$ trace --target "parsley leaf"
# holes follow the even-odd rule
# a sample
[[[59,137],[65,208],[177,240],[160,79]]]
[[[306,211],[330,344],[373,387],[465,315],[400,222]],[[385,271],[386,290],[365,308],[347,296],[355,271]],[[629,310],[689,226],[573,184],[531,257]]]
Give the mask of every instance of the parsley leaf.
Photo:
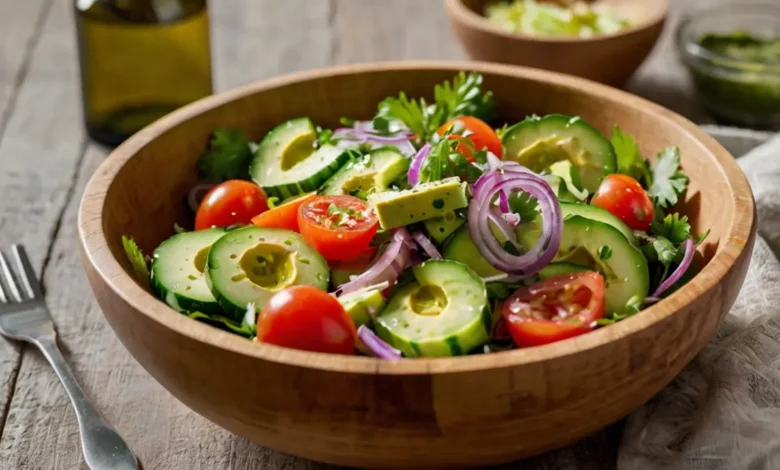
[[[539,205],[537,199],[524,192],[513,192],[509,194],[508,200],[510,211],[519,215],[521,221],[529,221],[534,220],[539,212]]]
[[[649,188],[648,194],[656,204],[664,208],[674,206],[678,201],[679,196],[683,194],[687,187],[688,183],[688,178],[680,169],[680,150],[676,147],[669,147],[658,154],[658,158],[656,162],[652,167],[652,183]]]
[[[331,129],[327,129],[317,128],[317,143],[318,147],[328,144],[336,143],[334,142],[338,139],[333,139],[333,132]]]
[[[122,242],[125,252],[137,279],[144,287],[149,287],[150,274],[146,258],[133,238],[123,235],[122,238]]]
[[[664,265],[664,267],[668,267],[676,257],[678,250],[672,242],[663,236],[659,236],[641,247],[644,255],[651,262],[658,262]]]
[[[614,126],[611,142],[617,157],[617,172],[630,176],[640,182],[644,180],[649,187],[651,180],[648,162],[642,156],[638,146],[632,136],[628,134],[624,134],[618,126]]]
[[[662,218],[658,217],[652,222],[650,230],[651,234],[666,238],[675,246],[680,244],[691,237],[691,227],[686,216],[682,216],[678,213],[673,213]],[[663,214],[659,207],[655,210]]]
[[[607,260],[611,257],[613,252],[612,251],[611,247],[607,245],[602,245],[598,250],[598,254],[600,259],[603,260]]]
[[[249,166],[252,155],[250,143],[243,130],[235,128],[214,129],[210,142],[208,151],[198,160],[198,166],[203,176],[210,180],[217,181],[223,181],[233,179],[247,179]]]
[[[398,97],[389,97],[380,102],[378,106],[378,112],[373,121],[373,128],[380,133],[388,133],[400,122],[418,137],[422,141],[428,141],[443,124],[457,116],[468,115],[478,117],[487,121],[493,114],[494,104],[492,93],[482,91],[483,78],[480,74],[460,72],[451,82],[447,81],[434,87],[434,103],[429,105],[423,97],[418,100],[408,98],[404,92],[400,92]]]
[[[696,238],[694,242],[697,247],[708,237],[712,229],[708,229],[707,231],[701,234]]]
[[[596,321],[596,324],[602,326],[610,325],[627,318],[639,312],[642,308],[644,299],[637,296],[632,296],[627,303],[623,312],[613,312],[609,313],[603,318]]]
[[[482,75],[477,73],[466,73],[462,71],[452,80],[452,85],[448,80],[434,87],[434,94],[437,112],[441,114],[442,124],[451,119],[458,116],[474,116],[486,121],[492,118],[494,107],[492,92],[482,92],[483,79]]]

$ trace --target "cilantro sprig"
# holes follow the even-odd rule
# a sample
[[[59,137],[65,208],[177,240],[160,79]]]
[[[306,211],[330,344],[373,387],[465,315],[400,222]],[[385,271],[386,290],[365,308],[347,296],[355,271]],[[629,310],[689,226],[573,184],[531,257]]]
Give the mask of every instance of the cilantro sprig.
[[[430,104],[423,98],[417,99],[409,98],[403,91],[396,97],[389,97],[378,104],[378,112],[373,121],[373,126],[379,133],[389,133],[395,123],[401,122],[422,141],[428,141],[444,123],[456,117],[466,115],[478,117],[486,121],[493,115],[494,103],[492,93],[483,91],[483,78],[481,74],[460,72],[452,81],[446,81],[434,87],[434,102]]]
[[[634,139],[631,135],[623,133],[619,127],[615,125],[611,139],[611,142],[616,154],[617,160],[617,172],[623,174],[630,176],[640,182],[644,182],[649,187],[651,180],[651,176],[648,162],[641,154],[638,146]]]
[[[235,128],[223,128],[214,130],[210,140],[208,151],[202,155],[198,162],[198,167],[205,178],[212,181],[219,182],[232,179],[248,179],[248,171],[252,153],[250,142],[243,130]]]
[[[667,208],[675,205],[688,186],[689,178],[680,170],[680,152],[678,147],[669,147],[658,154],[657,160],[652,167],[652,180],[648,190],[648,194],[655,204],[663,208]]]
[[[474,152],[473,156],[476,162],[469,161],[458,149],[460,144],[473,145],[466,139],[452,139],[442,138],[432,145],[431,151],[423,163],[420,174],[419,182],[426,182],[437,181],[448,177],[457,176],[462,180],[473,183],[482,175],[487,156],[485,151]]]

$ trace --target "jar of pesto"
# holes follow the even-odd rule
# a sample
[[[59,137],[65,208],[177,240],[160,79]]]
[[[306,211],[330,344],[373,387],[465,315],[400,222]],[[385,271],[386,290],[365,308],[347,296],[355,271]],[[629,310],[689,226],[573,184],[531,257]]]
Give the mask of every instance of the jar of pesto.
[[[780,3],[756,2],[742,2],[723,5],[693,14],[682,22],[677,32],[677,42],[681,57],[688,68],[702,103],[717,120],[726,124],[763,128],[780,127]]]

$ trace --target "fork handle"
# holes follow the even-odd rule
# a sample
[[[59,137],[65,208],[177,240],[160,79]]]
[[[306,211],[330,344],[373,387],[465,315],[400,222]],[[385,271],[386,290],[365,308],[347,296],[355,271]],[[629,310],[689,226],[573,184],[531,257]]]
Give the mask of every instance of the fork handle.
[[[101,417],[78,384],[65,360],[57,346],[55,336],[38,337],[34,342],[54,369],[66,390],[69,396],[77,416],[85,461],[92,470],[136,470],[138,466],[137,459],[129,447],[116,430]]]

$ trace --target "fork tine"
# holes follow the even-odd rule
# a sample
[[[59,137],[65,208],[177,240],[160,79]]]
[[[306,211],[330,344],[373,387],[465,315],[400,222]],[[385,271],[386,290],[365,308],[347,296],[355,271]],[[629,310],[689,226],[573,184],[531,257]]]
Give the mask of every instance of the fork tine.
[[[10,297],[20,303],[23,299],[17,287],[15,279],[13,274],[9,267],[4,254],[0,251],[0,268],[2,280],[4,281],[6,291],[9,292],[8,298]]]
[[[23,245],[19,244],[13,244],[12,249],[15,256],[22,283],[29,297],[33,299],[38,299],[42,298],[42,294],[38,280],[34,270],[32,267]]]

